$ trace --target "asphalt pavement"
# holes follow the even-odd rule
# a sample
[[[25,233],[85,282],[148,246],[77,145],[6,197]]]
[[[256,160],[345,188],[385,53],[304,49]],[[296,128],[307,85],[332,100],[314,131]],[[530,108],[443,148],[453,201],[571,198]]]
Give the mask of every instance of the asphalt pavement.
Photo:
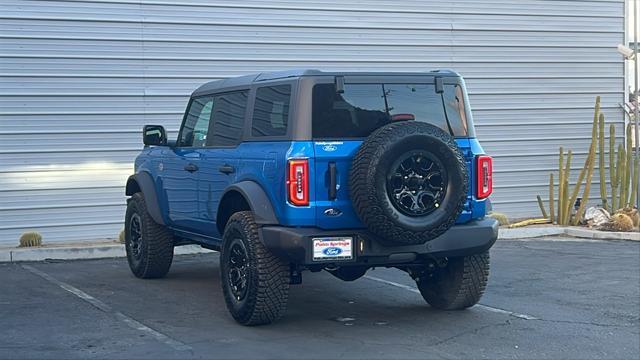
[[[415,290],[415,285],[408,275],[395,269],[376,269],[368,272],[366,277],[350,283],[343,282],[326,273],[303,273],[303,285],[292,286],[287,314],[278,322],[269,326],[245,327],[236,324],[227,312],[221,293],[217,253],[177,256],[167,279],[139,280],[130,275],[125,259],[0,264],[0,358],[140,358],[155,359],[184,358],[273,358],[277,359],[380,358],[537,358],[626,358],[640,358],[640,243],[625,241],[578,241],[566,239],[520,241],[500,240],[492,250],[490,283],[480,305],[464,311],[440,311],[430,308]]]

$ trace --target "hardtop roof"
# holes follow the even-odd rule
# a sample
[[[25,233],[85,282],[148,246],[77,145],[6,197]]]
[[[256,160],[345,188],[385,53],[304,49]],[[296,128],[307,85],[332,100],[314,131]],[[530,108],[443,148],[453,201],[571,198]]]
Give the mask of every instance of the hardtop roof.
[[[458,73],[449,69],[441,69],[422,72],[355,72],[333,71],[323,71],[315,69],[294,69],[291,70],[268,72],[247,75],[236,77],[213,81],[203,84],[193,92],[192,96],[196,96],[217,91],[224,88],[230,88],[242,86],[246,86],[264,81],[275,80],[308,76],[433,76],[437,75],[449,77],[460,77]]]

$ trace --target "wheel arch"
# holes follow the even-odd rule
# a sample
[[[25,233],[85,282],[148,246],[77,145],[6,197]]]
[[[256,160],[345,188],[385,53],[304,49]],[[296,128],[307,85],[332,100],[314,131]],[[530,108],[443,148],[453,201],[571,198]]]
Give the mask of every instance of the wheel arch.
[[[253,212],[256,223],[260,225],[269,225],[278,224],[278,220],[270,200],[262,187],[256,182],[247,180],[229,186],[224,192],[219,203],[216,218],[216,225],[221,235],[229,219],[235,212],[248,210]]]
[[[146,172],[140,172],[129,177],[126,184],[125,193],[128,197],[138,192],[142,193],[149,213],[156,224],[165,225],[162,215],[157,196],[156,189],[152,178],[150,174]]]

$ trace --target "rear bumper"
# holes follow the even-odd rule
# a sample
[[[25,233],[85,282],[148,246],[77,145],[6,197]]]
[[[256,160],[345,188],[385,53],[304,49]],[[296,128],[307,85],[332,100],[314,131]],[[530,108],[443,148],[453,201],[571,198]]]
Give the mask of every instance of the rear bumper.
[[[466,256],[486,251],[495,243],[498,235],[498,222],[494,219],[486,218],[454,226],[444,234],[424,244],[416,245],[384,246],[376,238],[366,231],[361,229],[353,230],[324,230],[316,228],[297,228],[277,226],[266,226],[261,228],[261,238],[263,242],[270,251],[296,264],[325,266],[333,264],[342,266],[355,265],[397,265],[415,262],[426,256],[439,257]],[[353,259],[336,261],[313,261],[312,238],[353,237]]]

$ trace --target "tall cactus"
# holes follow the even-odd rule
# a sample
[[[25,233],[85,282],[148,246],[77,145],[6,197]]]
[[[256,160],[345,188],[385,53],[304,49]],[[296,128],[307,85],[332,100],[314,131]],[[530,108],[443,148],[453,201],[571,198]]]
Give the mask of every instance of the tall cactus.
[[[633,162],[632,158],[633,154],[631,138],[632,134],[632,127],[631,123],[628,123],[626,129],[626,146],[625,177],[625,187],[626,185],[624,202],[621,207],[628,207],[632,202],[629,198],[631,191],[630,187],[633,168]]]
[[[543,218],[548,219],[548,215],[545,209],[545,207],[542,199],[539,194],[538,196],[537,194],[537,201]]]
[[[602,205],[605,210],[608,210],[608,201],[606,185],[605,162],[604,144],[605,142],[605,123],[603,114],[600,114],[599,121],[599,135],[598,139],[599,147],[599,164],[600,186],[600,193]]]
[[[558,219],[557,223],[560,224],[562,223],[564,206],[564,192],[565,194],[564,185],[563,160],[564,152],[562,145],[559,149],[559,160],[558,165],[559,163],[558,176],[558,207],[557,205],[558,211]]]
[[[611,197],[611,211],[613,212],[617,207],[617,200],[616,202],[617,195],[617,191],[618,183],[616,170],[617,168],[616,164],[615,133],[615,125],[611,123],[610,128],[609,151],[609,167],[610,175]]]
[[[569,191],[568,193],[569,184],[568,177],[565,177],[563,186],[565,189],[565,191],[563,193],[563,203],[565,204],[569,203]],[[568,214],[564,213],[565,219],[562,224],[563,225],[569,224],[568,223],[566,219],[568,218]]]
[[[595,154],[597,141],[596,134],[596,118],[594,118],[593,130],[592,135],[592,141],[590,149],[589,158],[589,165],[582,200],[573,220],[573,225],[577,225],[582,217],[586,208],[589,198],[593,172],[596,159],[595,158]],[[604,115],[600,113],[597,119],[602,122],[604,122]]]
[[[588,173],[590,162],[595,162],[595,153],[597,141],[597,135],[598,123],[600,111],[600,96],[596,97],[593,121],[592,126],[592,136],[588,154],[583,167],[580,172],[578,178],[577,182],[570,197],[568,206],[571,206],[575,203],[583,181]],[[565,224],[569,223],[569,218],[566,213],[564,222]],[[590,187],[590,178],[591,174],[587,179]]]
[[[619,209],[620,208],[624,207],[625,198],[625,194],[624,192],[625,188],[624,184],[625,178],[625,162],[626,158],[625,151],[623,144],[619,144],[618,151],[618,157],[617,174],[619,190],[618,205]]]
[[[554,223],[555,216],[554,209],[554,179],[553,172],[550,172],[549,181],[549,211],[550,219],[551,223]]]
[[[567,181],[567,183],[569,182],[570,178],[570,169],[572,157],[572,150],[569,150],[567,154],[564,172],[564,177]],[[569,223],[568,222],[571,215],[571,208],[572,204],[568,202],[565,202],[564,207],[565,205],[565,209],[563,211],[564,216],[563,220],[563,224]],[[568,194],[568,187],[566,187],[565,190],[565,194]]]
[[[634,154],[633,175],[631,185],[631,189],[630,204],[634,204],[636,200],[638,192],[638,184],[640,173],[639,175],[640,167],[639,169],[640,164],[639,162],[640,160],[638,152],[637,154],[637,150],[636,148],[636,153]]]

